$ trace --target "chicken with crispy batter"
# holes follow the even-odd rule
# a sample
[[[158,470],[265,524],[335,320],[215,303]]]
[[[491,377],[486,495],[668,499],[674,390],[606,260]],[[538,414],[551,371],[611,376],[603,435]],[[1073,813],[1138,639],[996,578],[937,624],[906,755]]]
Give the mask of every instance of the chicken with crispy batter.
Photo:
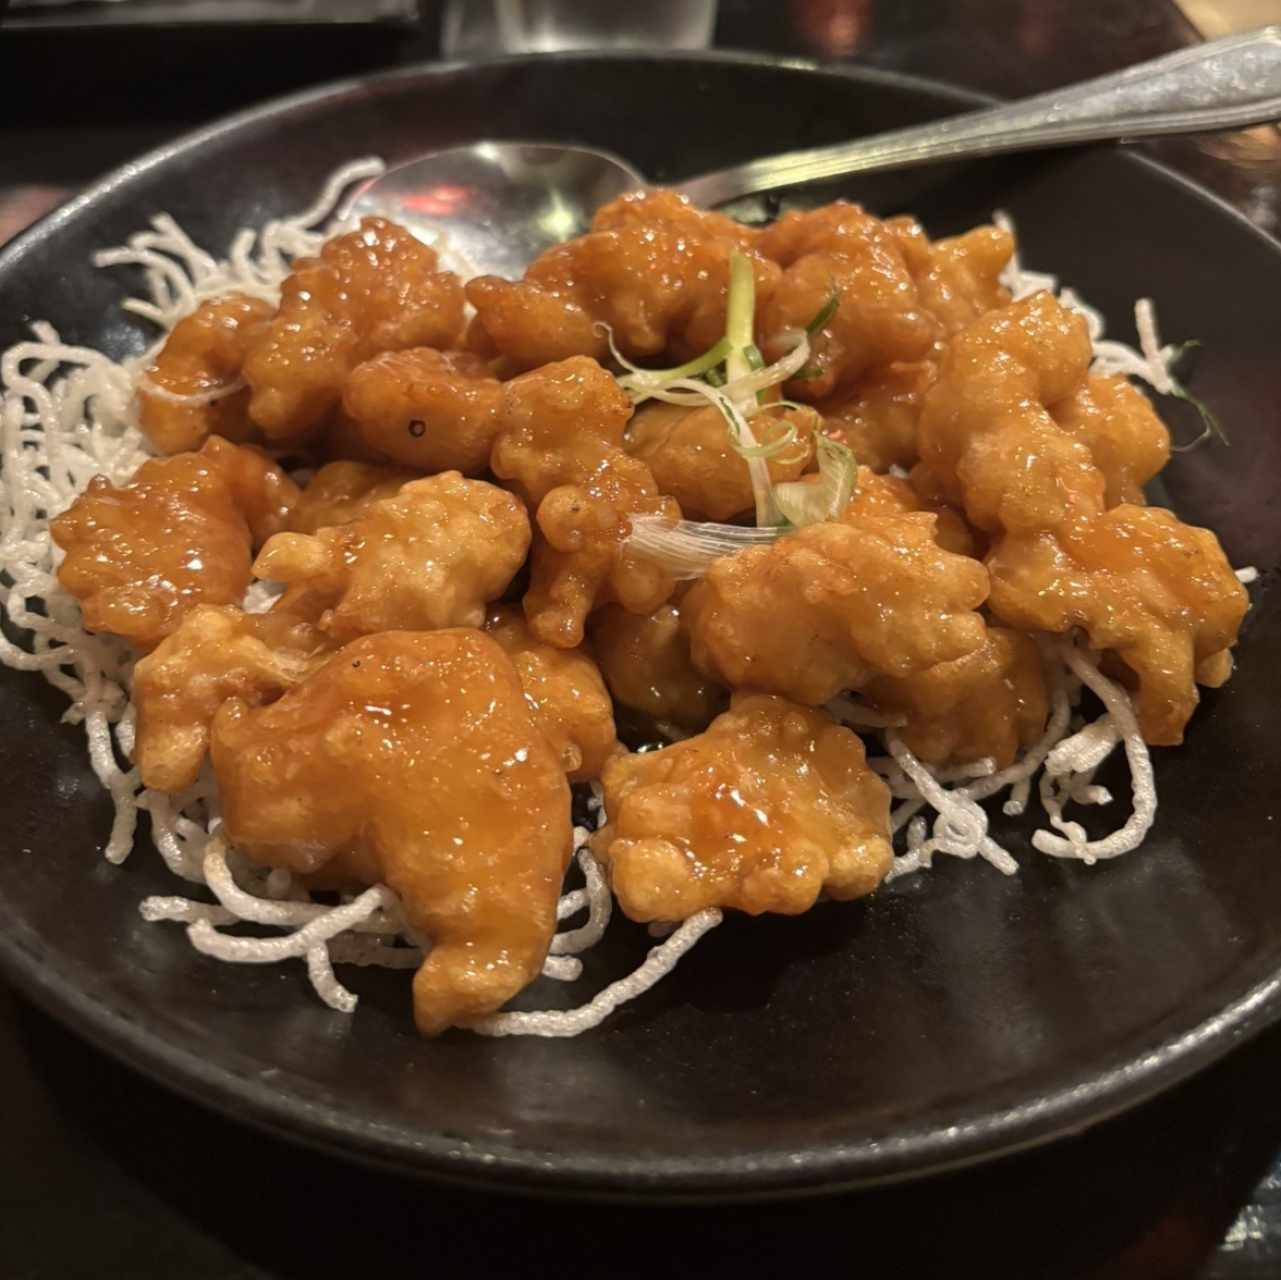
[[[404,484],[394,496],[371,504],[358,519],[339,526],[320,529],[316,534],[282,533],[267,541],[253,566],[259,578],[287,584],[280,607],[297,616],[315,619],[320,630],[339,644],[363,635],[394,629],[422,630],[483,624],[486,605],[500,596],[522,565],[531,542],[528,516],[517,498],[495,485],[449,472]]]
[[[680,599],[675,598],[649,615],[634,614],[614,604],[603,607],[592,619],[591,636],[601,671],[617,704],[640,715],[661,731],[671,725],[680,730],[701,731],[724,708],[728,691],[698,670],[691,660],[689,638],[682,622]]]
[[[132,689],[137,715],[135,758],[144,785],[162,791],[179,791],[195,782],[208,747],[210,725],[221,704],[235,696],[251,706],[269,702],[299,682],[322,662],[331,650],[324,636],[306,622],[281,611],[250,615],[235,606],[197,605],[184,616],[179,626],[137,664]]]
[[[50,522],[53,540],[67,553],[57,573],[62,586],[80,600],[85,628],[119,635],[146,651],[177,628],[186,612],[197,604],[239,604],[249,583],[253,549],[283,527],[299,493],[292,481],[261,452],[213,436],[199,450],[151,460],[142,465],[127,484],[118,487],[99,475],[66,511]]]
[[[396,495],[404,485],[419,477],[417,473],[403,469],[360,462],[341,461],[328,464],[319,469],[303,489],[301,497],[290,513],[287,525],[289,532],[314,534],[323,528],[346,524],[363,516],[373,504]]]
[[[878,711],[902,714],[905,722],[897,731],[912,752],[930,764],[969,763],[990,757],[999,769],[1011,764],[1019,750],[1035,742],[1044,730],[1048,712],[1048,698],[1039,650],[1031,636],[1005,628],[989,627],[983,645],[963,657],[903,677],[876,677],[862,691],[862,696]]]
[[[139,424],[152,445],[163,454],[197,449],[213,434],[239,443],[251,439],[257,432],[247,413],[250,395],[241,378],[244,359],[275,312],[268,302],[238,293],[230,293],[206,300],[174,327],[138,387]]]
[[[779,697],[740,694],[705,732],[658,751],[617,757],[607,764],[602,779],[608,824],[593,837],[593,851],[608,866],[612,887],[625,914],[638,921],[680,920],[709,907],[731,908],[750,913],[798,914],[811,908],[821,891],[841,901],[869,894],[891,867],[888,789],[867,766],[862,740],[821,712],[798,706]]]
[[[629,453],[647,464],[661,492],[675,498],[687,519],[726,521],[753,510],[755,499],[747,462],[733,447],[724,416],[716,406],[694,409],[660,403],[640,407],[628,428],[626,446]],[[768,458],[766,465],[773,484],[799,479],[813,459],[814,412],[806,410],[787,410],[780,413],[758,414],[751,422],[760,446],[776,445],[790,432],[791,441]]]
[[[856,205],[838,202],[807,212],[789,212],[765,230],[756,243],[761,254],[783,266],[783,274],[764,308],[761,348],[767,359],[778,360],[794,346],[798,335],[816,325],[810,337],[812,351],[806,376],[788,383],[789,394],[807,400],[822,400],[871,370],[926,356],[934,339],[937,324],[925,310],[896,238],[886,225]]]
[[[600,670],[589,650],[556,648],[535,639],[522,612],[510,606],[496,605],[490,609],[483,629],[497,641],[515,666],[536,721],[557,754],[571,782],[598,778],[606,761],[621,748],[616,736],[612,704]]]
[[[501,384],[489,372],[485,363],[467,352],[443,352],[425,347],[384,353],[355,367],[343,389],[343,407],[359,436],[372,451],[399,464],[427,473],[456,469],[467,475],[479,475],[488,466],[493,443],[499,429],[503,396]]]
[[[280,308],[245,358],[243,372],[252,392],[248,413],[272,445],[294,445],[317,433],[337,405],[347,376],[358,364],[381,352],[418,347],[453,347],[461,339],[464,319],[462,286],[454,274],[439,269],[435,251],[392,222],[379,218],[364,218],[358,229],[327,241],[316,258],[299,259],[282,286]]]
[[[1115,384],[1086,377],[1091,351],[1083,320],[1044,292],[983,317],[952,341],[921,418],[922,456],[934,477],[962,503],[971,522],[995,535],[988,561],[992,576],[991,610],[1010,626],[1061,633],[1081,626],[1095,649],[1114,651],[1135,674],[1140,725],[1148,742],[1158,745],[1177,744],[1197,701],[1196,683],[1221,684],[1231,671],[1230,652],[1249,601],[1213,534],[1183,524],[1168,511],[1123,503],[1108,510],[1109,489],[1116,496],[1135,484],[1167,443]],[[1060,424],[1051,411],[1075,398]]]
[[[982,645],[986,627],[976,611],[988,594],[988,576],[980,562],[944,551],[934,539],[936,516],[922,513],[853,516],[805,528],[766,547],[749,549],[716,561],[682,602],[696,667],[729,687],[773,692],[805,704],[822,705],[843,690],[859,687],[875,675],[905,676],[966,655]]]
[[[228,837],[247,857],[305,875],[335,866],[351,879],[386,883],[398,895],[409,925],[431,938],[432,946],[414,979],[414,1011],[418,1026],[426,1035],[473,1022],[496,1010],[539,974],[555,927],[561,883],[571,852],[570,794],[560,762],[535,722],[516,671],[494,640],[473,629],[417,633],[390,631],[356,640],[269,706],[255,708],[239,698],[224,703],[213,722],[212,753]]]
[[[465,292],[490,343],[518,368],[528,369],[580,355],[603,359],[609,354],[606,326],[622,354],[634,360],[670,351],[677,360],[697,355],[720,339],[725,330],[730,254],[735,248],[747,255],[755,278],[758,307],[763,307],[779,277],[779,268],[751,248],[752,235],[722,215],[702,213],[669,192],[617,200],[598,211],[590,233],[546,251],[529,266],[521,282],[485,275],[469,281]]]
[[[656,514],[679,520],[679,504],[660,494],[648,467],[620,447],[632,405],[615,380],[592,359],[579,357],[541,368],[505,384],[501,427],[492,455],[491,469],[536,508],[536,533],[531,560],[531,584],[523,604],[533,632],[542,642],[573,649],[582,642],[586,617],[599,604],[615,601],[634,612],[650,613],[669,597],[673,580],[660,566],[625,549],[632,514]]]

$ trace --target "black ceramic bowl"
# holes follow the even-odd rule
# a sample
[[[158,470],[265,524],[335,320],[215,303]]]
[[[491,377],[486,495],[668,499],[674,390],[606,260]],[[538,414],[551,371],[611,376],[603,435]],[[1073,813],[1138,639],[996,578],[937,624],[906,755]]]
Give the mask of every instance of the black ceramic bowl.
[[[1213,198],[1150,163],[1105,148],[860,180],[847,190],[881,212],[916,211],[934,234],[962,230],[1004,207],[1016,218],[1029,264],[1057,271],[1103,309],[1114,332],[1128,334],[1131,299],[1153,293],[1168,337],[1203,341],[1194,387],[1227,423],[1233,443],[1177,458],[1166,474],[1169,497],[1186,519],[1216,528],[1234,562],[1264,569],[1232,684],[1204,700],[1185,748],[1158,752],[1161,814],[1145,847],[1117,864],[1085,868],[1022,852],[1023,874],[1007,880],[987,866],[949,862],[855,904],[825,906],[800,919],[729,920],[652,993],[577,1041],[486,1040],[459,1033],[426,1043],[412,1031],[406,976],[355,972],[363,1003],[351,1019],[325,1010],[311,994],[300,966],[235,969],[196,956],[177,927],[143,924],[136,904],[174,885],[149,847],[116,869],[98,858],[110,811],[85,762],[81,731],[59,724],[63,700],[34,676],[1,672],[0,961],[22,989],[87,1036],[161,1081],[228,1113],[330,1149],[446,1178],[572,1193],[723,1197],[809,1191],[912,1175],[993,1155],[1084,1127],[1179,1080],[1273,1018],[1281,1004],[1281,871],[1274,820],[1280,748],[1271,717],[1281,698],[1278,597],[1269,580],[1281,543],[1275,318],[1281,282],[1279,247]],[[305,206],[331,168],[372,151],[395,163],[422,151],[483,136],[575,141],[618,150],[659,181],[763,154],[923,121],[974,103],[964,94],[901,77],[745,59],[576,56],[396,73],[267,105],[144,157],[57,212],[0,254],[0,345],[19,339],[26,318],[50,318],[68,339],[121,353],[144,335],[117,308],[126,280],[88,267],[90,254],[168,209],[204,246],[226,247],[231,229]],[[531,1002],[576,1002],[643,955],[644,933],[620,923],[574,990],[543,983]],[[1111,780],[1124,805],[1124,772]]]

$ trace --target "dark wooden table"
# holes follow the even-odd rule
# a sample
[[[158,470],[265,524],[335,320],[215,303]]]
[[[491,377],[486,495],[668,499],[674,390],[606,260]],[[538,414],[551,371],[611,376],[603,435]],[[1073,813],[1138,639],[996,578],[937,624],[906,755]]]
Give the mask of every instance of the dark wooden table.
[[[533,1276],[549,1274],[772,1276],[813,1263],[852,1273],[870,1266],[907,1277],[949,1275],[976,1264],[990,1276],[1155,1278],[1197,1276],[1226,1280],[1281,1277],[1281,1029],[1266,1034],[1174,1093],[1075,1139],[990,1166],[911,1185],[825,1200],[742,1208],[650,1209],[549,1204],[437,1188],[337,1162],[259,1134],[172,1096],[107,1059],[0,987],[0,1278],[15,1280],[116,1276],[137,1280],[242,1280],[421,1271],[430,1275]],[[0,30],[0,227],[51,198],[170,136],[259,99],[332,78],[435,57],[437,21],[430,11],[419,29],[244,33],[139,32],[49,37]],[[935,76],[1001,95],[1020,95],[1118,67],[1194,41],[1199,33],[1164,0],[721,0],[718,45],[857,61]],[[1213,188],[1275,235],[1281,206],[1281,135],[1266,128],[1217,138],[1163,143],[1155,153]]]

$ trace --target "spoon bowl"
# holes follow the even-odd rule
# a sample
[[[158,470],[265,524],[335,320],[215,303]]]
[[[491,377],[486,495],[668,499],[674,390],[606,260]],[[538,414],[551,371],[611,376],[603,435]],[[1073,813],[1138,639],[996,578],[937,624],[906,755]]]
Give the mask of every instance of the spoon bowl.
[[[538,143],[487,141],[433,152],[392,169],[358,188],[343,212],[350,217],[380,215],[402,224],[422,239],[438,244],[467,276],[493,274],[518,279],[530,261],[549,248],[587,232],[595,209],[621,195],[646,186],[646,178],[615,154],[590,148]]]

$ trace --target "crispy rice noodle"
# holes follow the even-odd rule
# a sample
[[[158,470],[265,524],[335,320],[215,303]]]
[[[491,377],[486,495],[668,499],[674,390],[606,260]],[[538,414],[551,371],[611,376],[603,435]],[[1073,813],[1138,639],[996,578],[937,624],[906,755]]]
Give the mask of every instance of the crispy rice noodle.
[[[150,454],[137,424],[134,397],[154,354],[174,325],[202,301],[232,288],[273,303],[295,257],[314,254],[339,225],[332,217],[346,191],[382,170],[381,161],[365,158],[335,172],[312,207],[295,216],[236,233],[224,260],[201,249],[168,215],[160,214],[123,246],[96,254],[95,265],[140,270],[144,296],[126,299],[121,307],[160,330],[147,350],[119,361],[92,349],[65,344],[47,322],[32,323],[32,336],[0,356],[0,444],[4,494],[0,514],[0,598],[11,632],[0,636],[0,661],[14,669],[39,672],[71,700],[63,720],[84,726],[91,767],[114,801],[114,816],[103,854],[113,863],[122,863],[132,849],[139,810],[149,815],[153,843],[175,877],[205,889],[213,900],[174,895],[147,897],[139,906],[144,920],[181,923],[197,951],[228,962],[262,964],[300,958],[319,997],[334,1010],[351,1013],[358,1000],[335,976],[334,964],[414,970],[431,943],[408,928],[395,895],[382,884],[335,901],[317,902],[291,874],[259,867],[226,845],[214,781],[208,769],[188,791],[173,796],[143,788],[131,763],[135,720],[129,692],[134,657],[126,643],[82,630],[78,606],[55,579],[60,556],[49,535],[49,519],[66,509],[96,473],[122,484]],[[1038,794],[1053,830],[1038,830],[1032,842],[1041,852],[1091,863],[1135,849],[1153,823],[1156,801],[1151,766],[1126,692],[1100,674],[1095,656],[1066,639],[1041,641],[1052,683],[1052,712],[1043,738],[1008,768],[995,773],[991,760],[952,770],[930,768],[915,757],[895,731],[899,725],[844,695],[827,710],[865,734],[881,733],[889,755],[871,760],[897,801],[891,824],[906,843],[890,878],[929,868],[936,853],[986,860],[1006,875],[1018,870],[1014,858],[991,837],[982,801],[1008,791],[1004,812],[1023,813],[1039,770]],[[656,942],[639,967],[575,1009],[492,1014],[474,1028],[483,1035],[573,1036],[590,1029],[658,982],[723,917],[713,909],[649,930]],[[607,877],[590,852],[588,827],[574,829],[575,862],[584,883],[561,896],[558,921],[584,920],[555,934],[543,972],[547,978],[574,982],[583,972],[579,955],[599,942],[611,918],[612,900]],[[1139,350],[1103,337],[1103,317],[1065,288],[1059,296],[1086,317],[1095,351],[1095,369],[1141,377],[1159,391],[1169,391],[1172,347],[1161,345],[1150,300],[1135,307]],[[1129,762],[1134,796],[1131,816],[1109,836],[1091,841],[1079,823],[1063,817],[1066,804],[1106,805],[1112,796],[1092,780],[1097,769],[1120,742]],[[1024,270],[1015,257],[1004,279],[1016,297],[1058,284],[1054,277]],[[1102,717],[1069,732],[1082,685],[1105,707]],[[186,398],[163,392],[166,399],[205,404],[242,389],[240,380]],[[255,583],[244,604],[256,612],[270,605],[270,589]],[[605,820],[598,783],[587,805],[597,827]]]

